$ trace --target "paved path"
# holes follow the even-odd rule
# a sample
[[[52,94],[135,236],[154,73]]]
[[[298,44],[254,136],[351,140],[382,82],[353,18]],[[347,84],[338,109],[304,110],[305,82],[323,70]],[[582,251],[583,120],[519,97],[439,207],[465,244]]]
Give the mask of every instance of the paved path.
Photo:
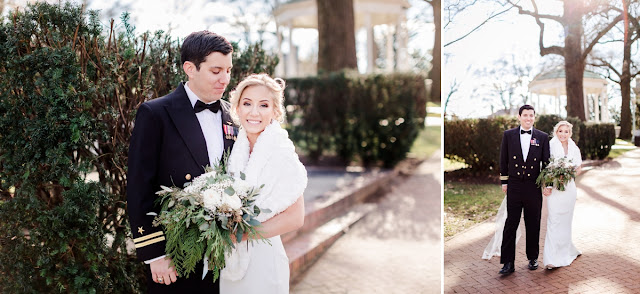
[[[327,251],[304,275],[301,281],[290,290],[295,294],[320,293],[441,293],[441,287],[441,202],[440,187],[441,177],[440,152],[435,152],[435,156],[421,164],[412,176],[397,182],[379,203],[378,208],[356,224]]]
[[[466,231],[445,242],[444,269],[444,293],[640,293],[640,148],[629,152],[615,160],[590,170],[579,177],[578,184],[578,196],[574,213],[573,232],[574,245],[584,254],[577,258],[569,267],[559,268],[551,271],[540,268],[530,272],[526,267],[525,243],[523,238],[517,245],[516,260],[516,272],[506,277],[499,277],[498,272],[501,267],[499,259],[495,257],[488,261],[481,259],[484,248],[493,234],[493,221],[485,222]],[[546,201],[543,207],[540,242],[540,260],[545,259],[542,255],[546,224]]]

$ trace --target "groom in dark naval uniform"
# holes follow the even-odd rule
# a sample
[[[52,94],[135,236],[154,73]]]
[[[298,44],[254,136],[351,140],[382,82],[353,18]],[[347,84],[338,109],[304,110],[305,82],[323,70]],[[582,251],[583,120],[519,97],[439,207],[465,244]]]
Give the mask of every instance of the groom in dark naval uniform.
[[[540,172],[548,163],[550,156],[549,139],[547,134],[533,128],[535,117],[535,109],[529,105],[524,105],[519,110],[518,118],[521,126],[504,131],[500,151],[500,178],[503,192],[507,194],[507,217],[504,228],[501,249],[501,262],[504,266],[499,273],[505,275],[514,272],[516,232],[520,222],[520,218],[523,210],[526,230],[526,253],[529,261],[528,268],[533,271],[538,268],[539,241],[542,200],[541,189],[536,185],[536,180]],[[551,189],[545,186],[543,194],[547,195],[551,193]]]
[[[181,57],[182,67],[188,78],[188,83],[182,83],[170,94],[141,104],[137,112],[129,147],[128,164],[127,209],[138,259],[146,264],[148,293],[219,293],[219,282],[214,282],[210,271],[205,272],[203,260],[199,262],[195,272],[186,277],[178,277],[169,257],[165,256],[165,238],[162,226],[154,227],[152,223],[154,216],[146,214],[150,212],[160,213],[160,207],[153,202],[159,197],[154,193],[161,189],[159,185],[183,187],[184,183],[202,174],[205,166],[219,162],[224,152],[232,148],[235,138],[235,130],[229,113],[230,103],[220,100],[230,80],[230,73],[232,66],[232,46],[224,37],[208,31],[193,32],[185,39],[181,48]]]

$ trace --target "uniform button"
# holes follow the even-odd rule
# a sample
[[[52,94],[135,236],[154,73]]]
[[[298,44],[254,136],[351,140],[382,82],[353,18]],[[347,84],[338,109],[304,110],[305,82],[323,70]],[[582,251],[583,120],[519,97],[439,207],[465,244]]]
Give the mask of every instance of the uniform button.
[[[185,178],[187,181],[191,180],[191,175],[190,174],[186,174]]]
[[[515,164],[515,167],[518,167],[518,164]]]
[[[538,158],[534,158],[534,161],[538,160],[536,159]]]
[[[513,156],[513,159],[516,159],[516,156]]]
[[[533,167],[535,166],[531,166],[531,169],[535,168]]]
[[[520,172],[517,172],[517,175],[520,175]]]
[[[530,174],[527,174],[527,176],[530,176]]]
[[[523,166],[523,169],[526,169],[526,166]]]

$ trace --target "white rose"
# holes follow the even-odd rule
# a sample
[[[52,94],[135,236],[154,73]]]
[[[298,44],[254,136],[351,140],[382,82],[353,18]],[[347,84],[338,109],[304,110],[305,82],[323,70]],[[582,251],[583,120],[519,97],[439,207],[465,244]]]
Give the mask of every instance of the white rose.
[[[207,208],[212,211],[215,211],[222,203],[222,199],[221,194],[220,192],[213,189],[207,189],[202,193],[204,205]]]
[[[236,193],[243,196],[246,196],[251,189],[252,188],[247,181],[241,180],[243,179],[236,178],[232,186]]]
[[[225,194],[223,198],[223,204],[225,204],[231,208],[231,209],[236,210],[240,209],[242,206],[242,202],[240,198],[237,195],[229,196]]]

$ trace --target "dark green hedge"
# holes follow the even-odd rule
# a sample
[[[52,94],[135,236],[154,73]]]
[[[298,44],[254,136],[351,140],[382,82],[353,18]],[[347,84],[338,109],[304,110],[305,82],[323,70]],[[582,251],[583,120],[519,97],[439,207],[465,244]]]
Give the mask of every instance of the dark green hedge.
[[[288,109],[287,113],[291,138],[313,160],[317,160],[323,155],[335,154],[346,162],[359,161],[366,165],[375,165],[380,164],[389,167],[405,157],[418,133],[424,126],[427,98],[424,81],[425,77],[412,74],[387,74],[360,75],[352,72],[336,72],[329,75],[288,80],[285,103]]]
[[[461,161],[469,165],[470,171],[483,174],[492,173],[499,168],[499,151],[503,131],[520,125],[517,118],[497,117],[496,118],[449,120],[445,121],[444,142],[444,153],[446,158]],[[572,137],[581,150],[583,159],[603,159],[607,157],[615,140],[614,124],[604,123],[599,124],[591,123],[584,123],[575,117],[567,120],[574,125]],[[554,115],[538,115],[534,127],[551,135],[556,122],[567,119]]]
[[[0,293],[137,293],[146,291],[141,267],[127,247],[127,240],[131,237],[126,212],[126,172],[127,152],[136,109],[143,101],[167,94],[184,78],[179,59],[179,40],[174,40],[164,32],[148,33],[136,36],[125,14],[120,24],[104,30],[96,12],[83,13],[80,6],[36,3],[3,19],[0,27],[0,220]],[[278,60],[266,55],[258,44],[234,52],[234,69],[232,83],[253,72],[272,72]],[[99,182],[85,182],[86,173],[97,171]]]
[[[580,127],[581,136],[581,140],[577,143],[579,148],[581,149],[582,157],[590,159],[602,159],[606,158],[611,150],[611,148],[615,143],[615,125],[612,123],[602,123],[598,124],[594,123],[586,123]]]
[[[458,160],[462,161],[467,164],[472,171],[483,173],[489,173],[499,169],[499,156],[502,134],[506,130],[518,126],[519,122],[516,118],[502,117],[495,117],[497,118],[482,119],[446,120],[444,127],[444,153],[446,158]]]

